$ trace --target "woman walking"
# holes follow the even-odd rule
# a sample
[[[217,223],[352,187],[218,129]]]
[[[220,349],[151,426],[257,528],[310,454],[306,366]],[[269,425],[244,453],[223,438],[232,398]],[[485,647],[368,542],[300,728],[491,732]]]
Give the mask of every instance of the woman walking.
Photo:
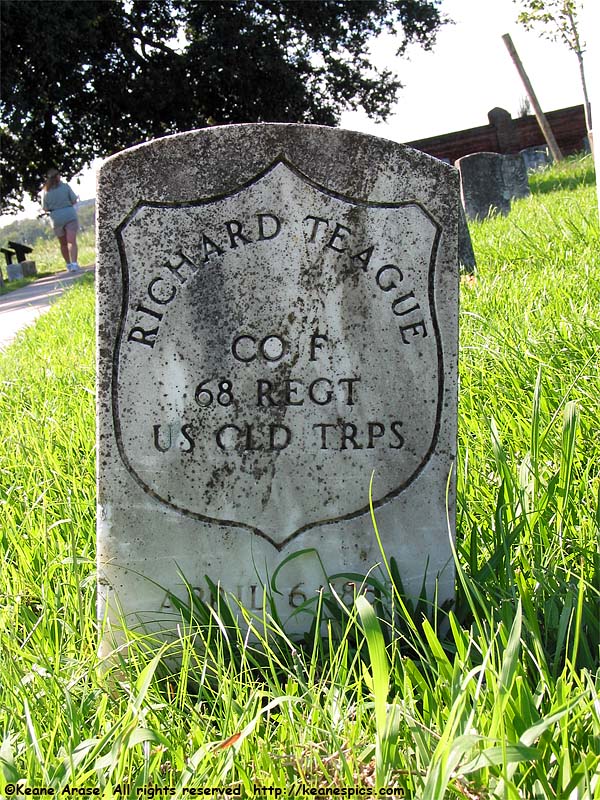
[[[78,220],[74,206],[77,201],[77,197],[69,185],[61,181],[59,170],[52,168],[47,172],[42,201],[43,209],[50,214],[55,233],[59,240],[62,255],[65,260],[67,271],[78,272],[80,268],[77,262],[78,252],[77,242]]]

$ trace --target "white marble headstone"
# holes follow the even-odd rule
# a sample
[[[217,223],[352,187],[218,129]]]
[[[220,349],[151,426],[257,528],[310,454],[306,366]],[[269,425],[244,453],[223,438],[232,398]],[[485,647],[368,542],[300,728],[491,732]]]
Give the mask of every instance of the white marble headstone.
[[[369,481],[374,471],[373,503],[386,555],[397,560],[406,591],[418,595],[425,575],[430,599],[437,583],[439,602],[452,598],[454,577],[450,545],[454,522],[453,466],[456,435],[458,271],[457,264],[458,175],[451,166],[400,145],[356,133],[322,127],[270,124],[212,128],[170,137],[120,153],[101,167],[98,190],[98,489],[99,614],[124,612],[130,624],[173,621],[167,590],[186,597],[182,574],[201,598],[209,600],[206,576],[258,613],[262,607],[263,587],[283,560],[296,551],[307,551],[286,564],[277,577],[279,612],[292,632],[306,628],[308,616],[297,608],[312,600],[333,575],[335,590],[348,595],[347,574],[365,575],[382,561],[369,513]]]

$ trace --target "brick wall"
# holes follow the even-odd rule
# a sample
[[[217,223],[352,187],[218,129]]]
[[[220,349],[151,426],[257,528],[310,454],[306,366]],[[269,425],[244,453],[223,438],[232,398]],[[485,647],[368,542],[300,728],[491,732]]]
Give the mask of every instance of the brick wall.
[[[545,146],[545,140],[534,115],[513,119],[507,111],[496,107],[489,112],[488,117],[490,124],[478,127],[405,143],[409,146],[441,159],[448,160],[453,163],[462,156],[479,152],[516,153],[525,148],[537,146]],[[546,116],[563,155],[583,151],[586,132],[583,104],[550,112]]]

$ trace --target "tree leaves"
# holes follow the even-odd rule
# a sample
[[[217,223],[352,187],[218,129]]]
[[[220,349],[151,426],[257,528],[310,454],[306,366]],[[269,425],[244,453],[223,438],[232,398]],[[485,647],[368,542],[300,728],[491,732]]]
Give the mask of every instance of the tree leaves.
[[[269,121],[335,124],[344,109],[362,107],[373,117],[386,118],[401,84],[391,72],[373,67],[368,54],[368,39],[385,30],[399,35],[399,53],[410,40],[429,48],[442,21],[437,7],[439,0],[242,0],[112,0],[3,1],[1,5],[2,82],[1,87],[2,211],[19,208],[24,192],[37,197],[46,168],[57,165],[68,179],[96,158],[154,137],[214,124]]]

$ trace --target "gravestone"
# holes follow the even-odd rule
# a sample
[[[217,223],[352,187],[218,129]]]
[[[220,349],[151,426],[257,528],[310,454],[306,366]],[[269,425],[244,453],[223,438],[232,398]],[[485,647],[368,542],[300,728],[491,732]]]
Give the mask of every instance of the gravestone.
[[[23,268],[22,264],[18,263],[11,263],[6,266],[8,281],[23,279],[24,275]]]
[[[518,148],[519,142],[519,137],[517,128],[513,119],[508,111],[499,107],[495,107],[488,112],[488,119],[490,124],[495,130],[498,148],[499,153],[509,153]]]
[[[524,159],[526,170],[537,170],[545,167],[552,163],[552,159],[547,148],[532,147],[521,150],[520,154]]]
[[[37,271],[36,262],[31,260],[27,260],[19,263],[22,268],[24,278],[25,277],[34,277],[37,275]]]
[[[502,156],[502,169],[505,186],[508,193],[511,199],[520,199],[528,197],[531,195],[528,179],[528,173],[523,156],[520,154],[507,154]]]
[[[26,260],[26,255],[34,251],[30,246],[10,241],[8,243],[12,249],[6,248],[0,248],[0,250],[4,256],[7,266],[8,280],[22,279],[24,277],[32,277],[37,275],[36,262],[31,260]],[[12,258],[16,256],[16,264],[13,264]]]
[[[503,166],[503,156],[496,153],[475,153],[463,157],[455,161],[460,173],[461,195],[467,219],[485,219],[491,213],[507,214],[510,210],[510,192],[506,184]]]
[[[186,598],[186,580],[200,598],[210,600],[206,576],[260,615],[264,586],[276,573],[276,603],[289,633],[306,630],[320,588],[331,584],[350,603],[357,575],[381,578],[382,559],[369,514],[369,480],[374,472],[372,501],[386,556],[396,558],[407,594],[418,596],[422,586],[441,603],[454,597],[454,573],[450,544],[454,523],[453,465],[456,441],[458,267],[457,262],[458,175],[452,167],[404,146],[356,133],[317,126],[269,124],[216,127],[165,138],[118,154],[102,165],[98,186],[98,563],[99,613],[117,622],[121,608],[129,625],[169,627],[175,619],[166,590]]]

